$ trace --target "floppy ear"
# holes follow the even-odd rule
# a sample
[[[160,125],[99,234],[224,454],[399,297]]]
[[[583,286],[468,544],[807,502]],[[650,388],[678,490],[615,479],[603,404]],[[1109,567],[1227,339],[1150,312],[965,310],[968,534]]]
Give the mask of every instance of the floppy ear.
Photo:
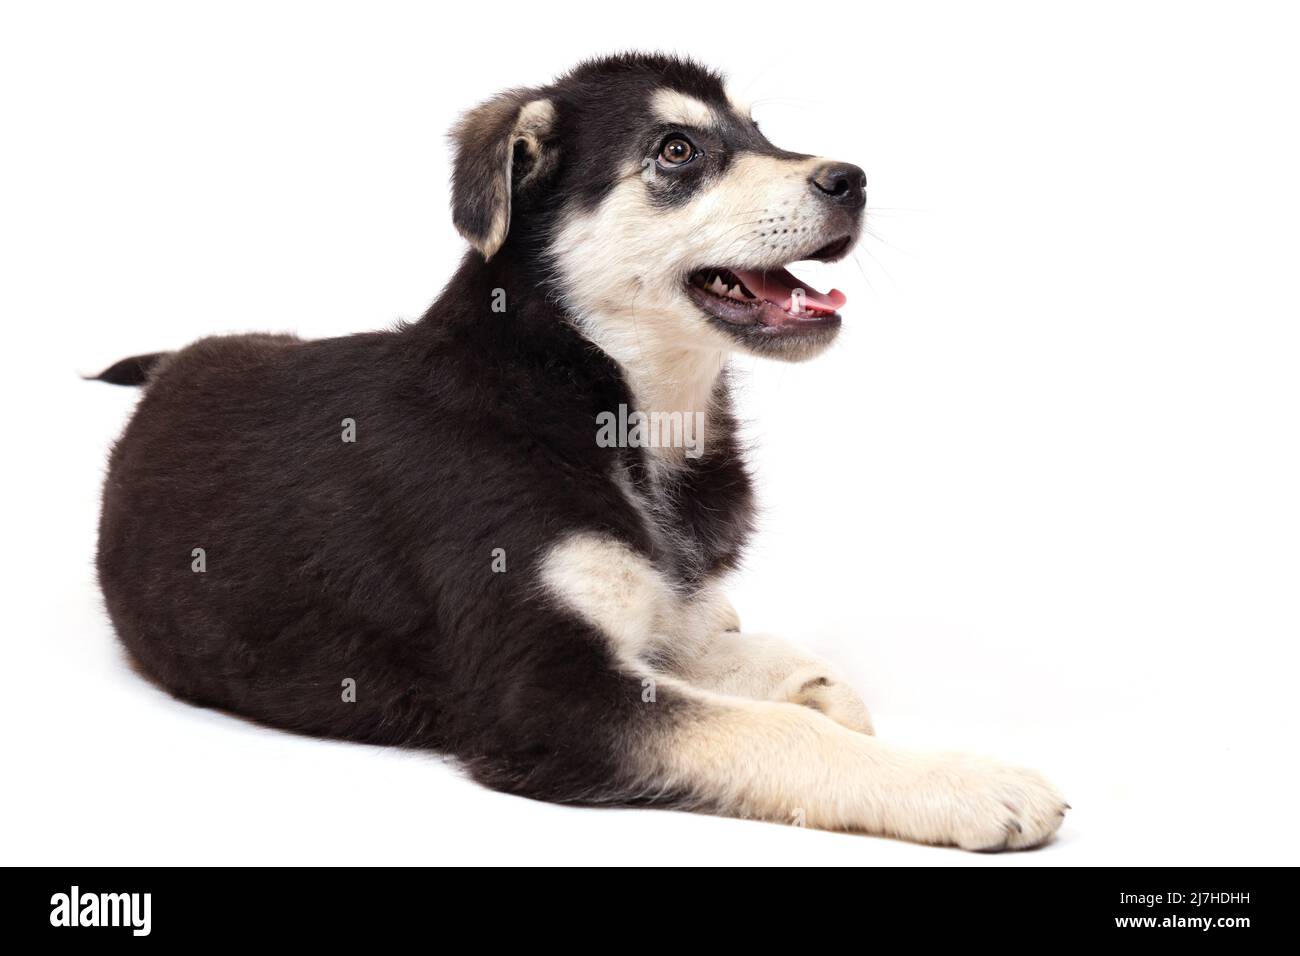
[[[513,90],[502,94],[466,113],[451,132],[455,147],[452,198],[453,221],[459,232],[489,260],[504,242],[510,227],[512,197],[542,180],[555,163],[554,147],[548,143],[556,123],[553,103],[532,90]]]

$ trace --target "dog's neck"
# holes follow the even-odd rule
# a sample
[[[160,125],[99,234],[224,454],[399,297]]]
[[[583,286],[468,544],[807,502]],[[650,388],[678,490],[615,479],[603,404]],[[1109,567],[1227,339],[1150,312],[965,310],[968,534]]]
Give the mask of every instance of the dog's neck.
[[[647,412],[708,412],[713,402],[719,378],[726,364],[728,354],[718,349],[705,349],[675,343],[658,334],[655,324],[642,316],[639,322],[633,317],[622,323],[608,317],[576,316],[573,322],[584,336],[619,365],[630,389],[636,410]]]
[[[698,422],[698,439],[707,452],[709,431],[718,411],[717,403],[722,400],[719,385],[729,357],[725,351],[674,341],[668,324],[655,321],[654,315],[630,314],[572,315],[571,320],[580,333],[615,362],[622,373],[632,400],[630,410],[649,415],[680,416],[681,421]],[[669,445],[650,448],[653,461],[667,465],[681,465],[686,457],[681,447]]]

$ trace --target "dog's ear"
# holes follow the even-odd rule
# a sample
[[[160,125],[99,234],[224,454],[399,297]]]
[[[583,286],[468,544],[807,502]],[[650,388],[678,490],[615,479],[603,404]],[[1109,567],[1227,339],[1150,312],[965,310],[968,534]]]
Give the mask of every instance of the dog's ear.
[[[488,260],[499,250],[509,232],[513,198],[543,180],[555,164],[555,149],[551,139],[555,124],[555,105],[535,90],[512,90],[496,97],[465,114],[452,131],[455,151],[452,197],[453,222],[460,233]]]

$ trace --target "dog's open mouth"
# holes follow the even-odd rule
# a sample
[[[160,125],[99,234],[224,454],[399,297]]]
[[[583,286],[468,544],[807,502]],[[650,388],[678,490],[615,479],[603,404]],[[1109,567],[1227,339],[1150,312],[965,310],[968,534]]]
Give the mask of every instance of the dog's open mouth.
[[[714,319],[731,326],[772,333],[810,331],[819,327],[838,325],[840,318],[837,310],[846,303],[846,296],[836,289],[824,294],[802,282],[786,268],[749,269],[734,267],[707,267],[691,273],[687,282],[688,293],[697,306]],[[838,258],[852,243],[847,236],[802,258],[828,261]]]
[[[838,316],[837,309],[846,304],[846,296],[836,289],[824,294],[802,282],[786,269],[758,270],[707,268],[692,273],[689,282],[693,300],[708,313],[728,323],[745,326],[761,325],[775,328],[794,323],[820,322]]]

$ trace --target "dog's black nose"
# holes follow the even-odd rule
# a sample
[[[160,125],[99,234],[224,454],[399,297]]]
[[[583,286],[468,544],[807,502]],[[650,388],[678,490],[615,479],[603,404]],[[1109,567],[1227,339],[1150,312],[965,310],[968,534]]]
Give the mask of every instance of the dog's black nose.
[[[828,163],[818,168],[811,177],[812,186],[830,201],[851,209],[862,208],[865,204],[866,175],[863,170],[855,165],[847,163]]]

